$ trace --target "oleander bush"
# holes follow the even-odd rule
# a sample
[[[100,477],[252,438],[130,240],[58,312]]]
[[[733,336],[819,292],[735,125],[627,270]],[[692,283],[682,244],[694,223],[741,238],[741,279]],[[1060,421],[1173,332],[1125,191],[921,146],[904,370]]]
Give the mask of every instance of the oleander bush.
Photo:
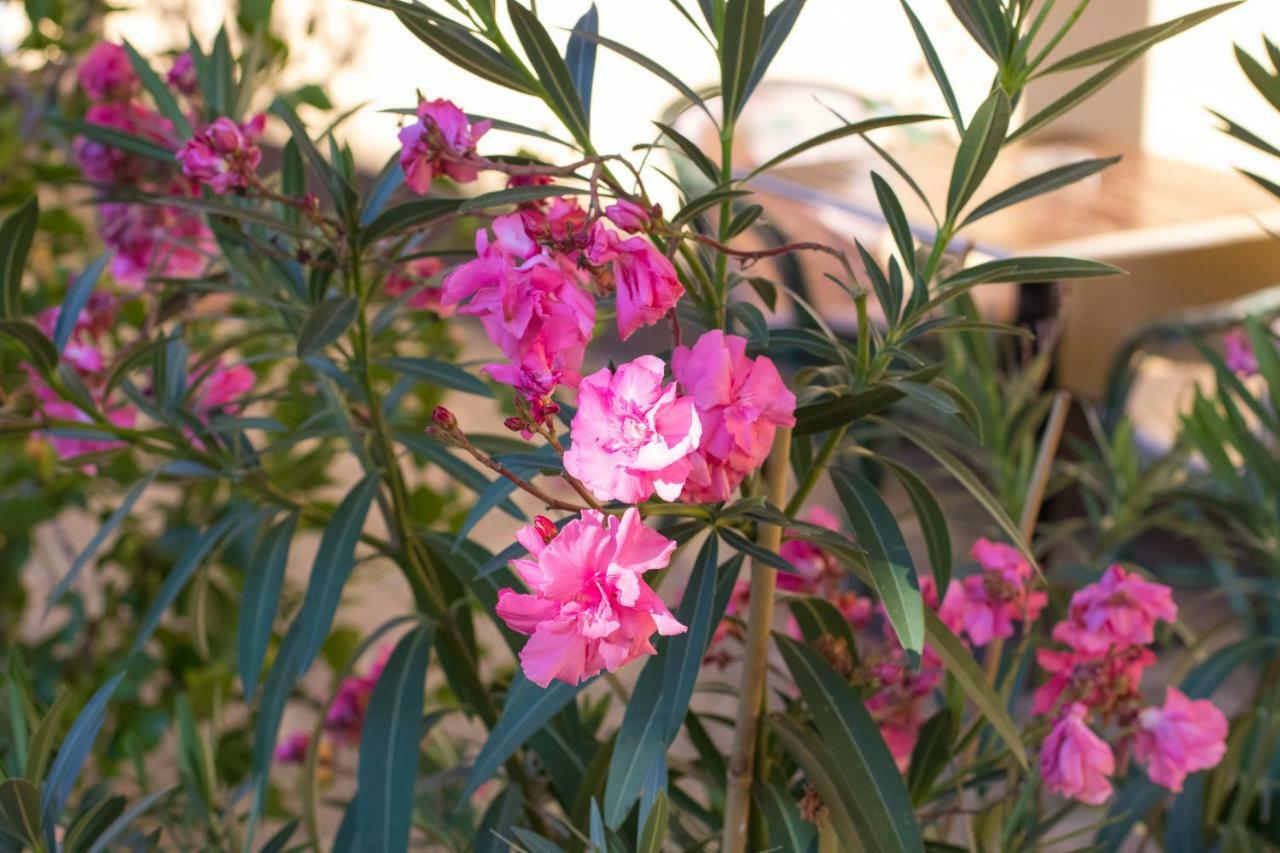
[[[923,23],[901,2],[946,112],[845,120],[745,171],[732,167],[736,125],[805,5],[803,0],[671,0],[721,69],[713,86],[686,79],[610,34],[606,11],[483,0],[371,1],[465,73],[546,104],[557,124],[532,128],[449,99],[448,79],[425,81],[418,105],[398,105],[400,151],[375,175],[363,174],[319,88],[273,92],[282,45],[252,20],[159,58],[110,41],[92,43],[46,120],[66,136],[103,254],[74,257],[73,275],[51,283],[33,246],[47,238],[44,183],[0,224],[0,326],[12,364],[3,414],[6,436],[23,436],[102,524],[22,613],[44,610],[60,667],[98,672],[91,690],[65,688],[7,627],[0,831],[6,849],[499,850],[1116,849],[1135,833],[1184,849],[1253,849],[1278,842],[1269,804],[1277,692],[1267,631],[1228,644],[1184,615],[1171,587],[1134,559],[1141,535],[1177,526],[1123,431],[1094,430],[1067,458],[1058,454],[1069,402],[1047,386],[1052,340],[980,317],[971,293],[983,284],[1084,279],[1118,271],[1087,259],[1018,256],[969,265],[956,251],[970,222],[1095,174],[1114,160],[1072,162],[1005,188],[983,184],[1003,148],[1051,124],[1158,43],[1234,5],[1223,4],[1068,54],[1047,22],[1053,0],[950,0],[951,10],[992,63],[992,87],[981,103],[961,103]],[[778,236],[751,180],[819,145],[856,136],[881,159],[871,178],[894,249],[885,255]],[[664,122],[629,152],[598,151],[590,130],[596,58],[607,51],[659,77],[715,130],[716,152]],[[931,197],[874,137],[880,129],[931,123],[957,139],[946,197]],[[399,575],[406,598],[379,602],[387,621],[364,634],[339,624],[343,593],[377,570]],[[1060,100],[1015,122],[1014,107],[1034,80],[1080,68],[1089,75]],[[770,262],[818,256],[838,271],[803,283],[832,293],[819,312]],[[1248,683],[1240,712],[1211,698],[1235,672]]]

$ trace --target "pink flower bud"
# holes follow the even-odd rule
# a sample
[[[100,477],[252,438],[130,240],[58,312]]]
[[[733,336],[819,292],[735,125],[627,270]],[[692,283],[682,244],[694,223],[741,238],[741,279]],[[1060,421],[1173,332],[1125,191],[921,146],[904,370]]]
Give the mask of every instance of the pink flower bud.
[[[542,537],[543,541],[548,543],[555,537],[558,532],[555,525],[548,517],[541,515],[537,515],[533,521],[533,525],[537,533]]]
[[[443,406],[437,406],[433,409],[432,416],[433,421],[445,431],[451,431],[457,428],[456,416],[447,408]]]

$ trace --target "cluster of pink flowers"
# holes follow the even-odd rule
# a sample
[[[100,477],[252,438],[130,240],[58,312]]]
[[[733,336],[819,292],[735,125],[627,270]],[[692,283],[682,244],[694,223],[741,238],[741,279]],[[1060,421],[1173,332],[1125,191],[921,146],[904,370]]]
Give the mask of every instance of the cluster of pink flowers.
[[[208,187],[216,194],[222,194],[234,189],[246,189],[254,179],[262,155],[257,143],[265,127],[265,114],[258,114],[247,122],[239,124],[226,117],[219,117],[198,132],[179,149],[176,155],[184,175]]]
[[[1032,624],[1048,602],[1044,591],[1032,589],[1033,572],[1030,565],[1015,547],[979,538],[974,544],[970,553],[981,569],[979,573],[968,576],[950,585],[938,612],[941,619],[952,631],[975,646],[983,647],[995,639],[1013,637],[1016,623]]]
[[[1132,744],[1132,754],[1155,783],[1178,792],[1187,774],[1216,766],[1224,754],[1227,722],[1220,710],[1207,700],[1192,700],[1173,687],[1167,689],[1164,707],[1143,707],[1139,686],[1143,671],[1156,660],[1150,649],[1157,621],[1173,622],[1178,615],[1169,587],[1146,581],[1117,565],[1107,569],[1100,580],[1074,593],[1065,619],[1053,628],[1053,639],[1067,646],[1066,650],[1040,649],[1036,659],[1051,677],[1035,694],[1033,712],[1054,715],[1053,725],[1041,749],[1041,772],[1049,789],[1089,804],[1101,804],[1113,794],[1111,780],[1119,764],[1111,746],[1089,726],[1092,716],[1119,726],[1117,745],[1124,755]]]
[[[467,116],[451,101],[438,99],[433,101],[422,101],[416,110],[417,121],[401,130],[398,136],[402,146],[400,163],[405,175],[406,185],[417,194],[426,194],[433,179],[442,175],[460,183],[475,181],[479,170],[475,162],[477,141],[490,129],[491,122],[482,121],[472,124]]]
[[[587,510],[556,533],[553,523],[543,518],[517,532],[518,541],[528,549],[530,557],[513,561],[514,569],[533,592],[524,593],[508,588],[500,590],[496,612],[511,629],[530,637],[519,654],[522,667],[528,679],[546,688],[554,679],[575,685],[603,670],[614,671],[638,657],[655,653],[650,641],[655,632],[667,637],[686,631],[643,579],[644,573],[665,567],[677,544],[646,526],[633,506],[620,517]]]
[[[385,646],[380,651],[377,659],[364,675],[353,675],[343,679],[326,714],[323,726],[324,734],[340,745],[355,746],[359,741],[370,697],[391,653],[392,646]],[[310,736],[305,732],[295,732],[280,741],[275,750],[275,759],[282,764],[302,764],[310,744]]]

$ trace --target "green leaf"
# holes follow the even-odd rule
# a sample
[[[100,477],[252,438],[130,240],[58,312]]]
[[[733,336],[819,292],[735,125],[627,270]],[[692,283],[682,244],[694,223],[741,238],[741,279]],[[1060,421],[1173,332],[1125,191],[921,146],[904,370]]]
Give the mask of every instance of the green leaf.
[[[680,730],[709,641],[720,616],[714,610],[717,575],[717,541],[715,536],[708,536],[698,555],[675,617],[688,630],[683,634],[659,640],[658,654],[646,662],[627,706],[610,761],[604,803],[606,824],[615,829],[629,814],[653,765],[661,760]]]
[[[573,35],[595,42],[628,59],[649,71],[679,91],[690,104],[698,106],[715,125],[715,120],[701,96],[672,71],[642,53],[606,37],[580,30],[574,30]]]
[[[793,431],[794,436],[802,436],[823,433],[885,410],[904,397],[903,392],[888,385],[878,385],[850,394],[799,407],[795,413],[797,423]]]
[[[547,94],[547,102],[574,138],[584,147],[590,146],[590,137],[585,110],[567,65],[560,55],[546,30],[534,14],[514,0],[508,0],[507,6],[512,25],[537,77]]]
[[[362,244],[366,246],[383,237],[397,235],[409,229],[417,228],[428,223],[448,217],[458,212],[463,203],[462,199],[428,198],[412,199],[384,211],[362,228],[360,236]]]
[[[270,639],[278,608],[291,542],[297,525],[297,514],[291,514],[271,528],[259,541],[247,565],[239,609],[237,637],[237,663],[246,701],[252,700]]]
[[[53,342],[55,350],[60,353],[64,350],[75,328],[77,321],[110,257],[109,253],[103,253],[81,272],[70,284],[60,306],[54,330]]]
[[[1191,13],[1172,20],[1152,25],[1079,51],[1059,60],[1040,72],[1038,76],[1081,68],[1115,59],[1135,51],[1142,52],[1158,43],[1187,30],[1240,4],[1244,0],[1235,0]]]
[[[637,847],[637,853],[661,853],[664,841],[667,835],[669,819],[668,802],[665,791],[660,791],[657,796],[645,822],[639,837]]]
[[[955,158],[947,198],[947,214],[950,219],[955,219],[987,175],[1004,143],[1011,112],[1011,106],[1008,98],[1002,90],[996,90],[977,110],[963,136]]]
[[[485,397],[494,397],[493,392],[484,382],[457,366],[449,363],[426,358],[408,357],[394,357],[381,360],[377,364],[401,374],[419,379],[441,388],[448,388]]]
[[[414,804],[427,668],[432,636],[432,626],[424,624],[404,636],[397,644],[371,694],[359,745],[357,826],[362,849],[372,851],[402,851],[408,848]]]
[[[58,361],[58,354],[49,340],[35,325],[25,320],[0,320],[0,334],[12,338],[24,347],[34,366],[43,373],[48,373],[54,369]]]
[[[14,320],[21,316],[21,291],[22,277],[38,220],[39,209],[37,197],[32,196],[0,224],[0,318]]]
[[[920,21],[905,0],[900,0],[904,11],[908,18],[926,61],[946,102],[958,132],[963,136],[965,127],[962,114],[944,67]]]
[[[911,274],[915,273],[915,245],[910,226],[900,202],[890,186],[882,177],[873,171],[871,175],[878,201],[892,235],[901,260]],[[897,313],[895,309],[892,314],[896,318]]]
[[[948,0],[949,5],[957,18],[981,48],[993,59],[1000,63],[1007,49],[1009,37],[1008,26],[998,0]]]
[[[1101,70],[1088,78],[1023,122],[1006,140],[1006,144],[1016,141],[1046,126],[1090,97],[1115,78],[1141,57],[1143,51],[1140,49],[1123,55]]]
[[[48,774],[42,783],[39,810],[44,831],[49,834],[61,815],[73,786],[89,756],[93,744],[105,720],[107,705],[112,695],[124,676],[124,672],[119,672],[97,689],[79,713],[61,744]]]
[[[44,611],[46,616],[60,600],[73,583],[88,562],[111,534],[128,516],[146,488],[154,482],[158,472],[153,472],[145,477],[132,487],[109,517],[95,533],[83,550],[76,556],[67,572],[59,581],[49,596]]]
[[[126,798],[118,796],[105,796],[86,807],[82,804],[81,810],[68,826],[62,849],[68,853],[83,853],[92,840],[100,836],[124,811]]]
[[[866,837],[861,830],[859,818],[855,818],[862,806],[857,800],[845,767],[841,767],[835,753],[812,729],[787,716],[775,714],[765,718],[768,727],[803,771],[807,782],[817,790],[824,806],[828,809],[828,815],[832,828],[848,850],[865,850]]]
[[[416,455],[420,456],[436,464],[453,480],[478,494],[482,494],[493,482],[462,460],[453,455],[449,450],[438,441],[419,434],[397,432],[394,438]],[[511,500],[503,500],[497,506],[512,517],[522,521],[527,520],[527,516]]]
[[[296,348],[297,358],[304,359],[318,353],[339,339],[356,318],[359,308],[359,303],[353,296],[339,295],[330,298],[313,308],[304,321],[299,333]]]
[[[658,122],[654,122],[670,140],[676,143],[679,149],[708,180],[717,185],[720,180],[719,170],[701,148],[694,142],[669,125]]]
[[[62,691],[37,725],[27,746],[28,754],[24,769],[24,777],[36,783],[42,782],[48,767],[48,763],[53,753],[56,739],[60,733],[61,722],[71,694],[66,691]]]
[[[140,652],[182,590],[210,554],[222,541],[251,521],[257,515],[240,510],[229,512],[194,538],[181,555],[178,561],[166,576],[156,596],[141,623],[130,650],[131,655]]]
[[[35,850],[43,849],[43,842],[40,828],[41,818],[40,795],[34,784],[24,779],[13,778],[0,783],[0,811],[5,823],[21,836],[22,840]]]
[[[850,136],[864,134],[870,131],[882,128],[938,120],[939,116],[923,114],[907,114],[909,115],[877,117],[849,124],[826,131],[800,143],[776,155],[754,169],[742,180],[746,180],[765,172],[799,154],[825,143]]]
[[[831,755],[840,771],[839,778],[860,836],[857,840],[864,849],[881,851],[924,851],[919,828],[901,776],[876,724],[853,688],[814,650],[782,635],[775,635],[775,641],[822,738],[822,745]],[[846,838],[846,843],[854,843],[856,839]]]
[[[176,165],[174,152],[152,141],[116,129],[71,118],[56,117],[49,120],[52,124],[69,133],[76,134],[135,155],[161,162],[171,166]]]
[[[925,613],[925,626],[930,646],[942,661],[945,671],[959,683],[978,711],[987,719],[996,733],[1006,744],[1017,761],[1025,770],[1029,766],[1025,749],[1018,728],[1010,717],[1003,701],[986,679],[985,675],[964,645],[942,622],[933,611],[927,609]]]
[[[777,570],[792,574],[798,574],[797,568],[784,558],[759,545],[735,529],[727,527],[720,527],[716,532],[725,543],[739,552],[750,557],[754,560]]]
[[[937,500],[924,480],[904,465],[889,457],[872,453],[867,456],[891,471],[908,495],[922,530],[930,561],[933,576],[937,585],[939,601],[944,596],[950,581],[952,566],[952,547],[946,518]]]
[[[748,87],[761,48],[765,15],[764,0],[728,0],[725,4],[724,26],[720,38],[721,91],[723,102],[723,120],[726,126],[731,125],[745,106]]]
[[[830,470],[830,476],[859,544],[866,552],[872,580],[885,611],[903,647],[917,655],[923,650],[924,642],[923,602],[913,562],[894,515],[873,484],[859,474],[849,465],[835,465]]]
[[[965,219],[961,228],[981,218],[1018,203],[1055,190],[1091,176],[1120,161],[1120,156],[1107,158],[1091,159],[1055,168],[1022,181],[992,197],[975,208]]]
[[[746,103],[764,76],[777,53],[790,34],[799,15],[805,4],[805,0],[783,0],[765,16],[761,42],[757,57],[750,75],[744,87],[742,99]]]
[[[569,685],[560,681],[554,681],[545,689],[528,680],[522,673],[518,673],[509,688],[501,717],[473,762],[461,799],[465,801],[521,746],[573,700],[583,685]]]
[[[183,138],[191,136],[192,130],[186,115],[180,107],[173,95],[172,91],[150,66],[146,59],[127,40],[123,40],[123,46],[129,57],[133,70],[161,113],[171,122],[178,133]]]
[[[1110,264],[1094,261],[1062,257],[1022,257],[989,261],[957,272],[942,281],[941,286],[945,289],[988,283],[1007,282],[1053,282],[1065,279],[1109,276],[1125,274],[1123,270]]]
[[[957,731],[958,721],[951,709],[944,707],[924,723],[912,752],[907,777],[907,782],[912,801],[917,807],[927,802],[933,782],[951,758],[951,747]]]
[[[312,569],[305,598],[297,618],[300,636],[301,660],[305,662],[302,671],[306,669],[319,651],[328,633],[346,581],[355,562],[355,549],[370,507],[379,488],[380,480],[376,474],[369,474],[356,484],[337,507],[324,531]]]
[[[96,837],[86,853],[105,853],[132,825],[136,820],[148,811],[159,801],[170,794],[175,789],[171,786],[154,792],[140,799],[125,811],[108,826],[100,835]]]
[[[598,32],[598,9],[593,1],[587,12],[583,14],[576,24],[566,48],[565,62],[583,108],[584,117],[589,128],[595,65],[598,45],[581,34]]]
[[[1256,60],[1241,48],[1236,45],[1235,54],[1239,65],[1250,82],[1255,88],[1276,110],[1280,111],[1280,78],[1275,77],[1271,74]]]
[[[800,817],[795,797],[777,784],[757,780],[752,787],[752,800],[756,810],[760,813],[767,836],[767,848],[778,851],[807,851],[816,849],[816,827]]]
[[[489,208],[512,204],[516,204],[559,196],[588,194],[588,190],[580,188],[555,185],[536,185],[515,187],[482,194],[463,201],[459,208],[460,213],[470,213],[483,211]]]
[[[691,221],[703,212],[724,202],[744,197],[753,194],[747,190],[722,188],[712,190],[688,201],[671,219],[672,225],[680,225]]]
[[[290,105],[278,97],[271,106],[271,112],[279,117],[287,126],[291,134],[291,139],[298,147],[303,157],[319,177],[340,216],[347,222],[351,222],[358,202],[358,198],[354,189],[340,171],[321,154],[308,134],[306,129]]]
[[[850,652],[856,656],[857,648],[849,620],[831,601],[814,596],[801,596],[788,599],[786,603],[805,641],[812,644],[824,636],[830,636],[844,641]]]

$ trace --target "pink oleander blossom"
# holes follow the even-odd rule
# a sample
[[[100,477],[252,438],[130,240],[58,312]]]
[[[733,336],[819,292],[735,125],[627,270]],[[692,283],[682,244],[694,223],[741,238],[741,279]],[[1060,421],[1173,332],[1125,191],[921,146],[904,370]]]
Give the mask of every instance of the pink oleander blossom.
[[[79,86],[90,101],[126,100],[137,91],[139,83],[128,54],[123,46],[109,42],[100,42],[92,48],[80,65],[77,74]]]
[[[1177,619],[1177,609],[1168,586],[1147,581],[1116,564],[1107,569],[1100,580],[1077,591],[1071,599],[1067,619],[1055,626],[1052,638],[1075,649],[1093,654],[1101,653],[1114,646],[1150,644],[1154,638],[1154,627],[1157,620],[1172,622]]]
[[[200,216],[180,208],[150,204],[105,203],[98,206],[100,234],[105,244],[115,251],[110,269],[118,284],[133,289],[141,287],[149,277],[186,278],[200,275],[205,269],[208,255],[212,248],[212,236]]]
[[[1240,376],[1245,377],[1256,375],[1259,369],[1257,358],[1248,335],[1242,330],[1235,330],[1224,335],[1222,339],[1224,360],[1229,369]]]
[[[1092,710],[1109,711],[1124,703],[1129,704],[1137,697],[1143,673],[1157,660],[1153,652],[1141,646],[1126,646],[1112,649],[1102,655],[1092,656],[1073,650],[1036,649],[1037,664],[1051,677],[1035,691],[1031,713],[1044,714],[1051,712],[1061,701],[1081,703]]]
[[[530,239],[548,248],[562,253],[567,261],[587,245],[589,237],[588,216],[576,198],[571,196],[562,196],[540,200],[540,204],[523,206],[519,212],[527,235]]]
[[[1115,773],[1115,759],[1110,746],[1087,726],[1088,711],[1083,704],[1075,703],[1065,709],[1053,726],[1042,747],[1040,761],[1041,775],[1048,789],[1088,804],[1097,805],[1107,800],[1113,792],[1110,777]]]
[[[164,171],[164,166],[110,144],[79,135],[74,145],[77,162],[87,179],[100,183],[135,185]],[[174,132],[171,122],[156,112],[135,102],[109,102],[91,105],[84,116],[85,123],[127,133],[168,148],[174,146]]]
[[[73,404],[58,398],[51,392],[42,393],[37,390],[38,406],[44,417],[53,420],[78,422],[86,425],[86,435],[81,435],[51,432],[45,435],[56,456],[65,461],[74,461],[80,457],[121,449],[127,446],[126,442],[112,438],[100,437],[93,433],[93,419]],[[118,428],[132,428],[136,421],[136,411],[131,407],[115,407],[105,413],[106,420]],[[81,466],[85,472],[91,474],[96,472],[96,465],[86,464]]]
[[[1016,622],[1033,622],[1047,604],[1047,594],[1030,588],[1033,578],[1031,566],[1018,551],[1010,546],[979,538],[970,553],[984,570],[950,585],[943,607],[948,611],[944,621],[956,624],[972,644],[979,647],[987,645],[995,639],[1013,637]]]
[[[643,236],[635,236],[624,239],[597,220],[593,228],[585,256],[592,265],[599,267],[607,266],[616,289],[617,323],[620,338],[625,341],[639,328],[659,322],[677,303],[684,291],[671,261]]]
[[[183,95],[190,96],[195,94],[199,85],[192,54],[188,51],[180,54],[176,57],[166,77],[167,84],[176,91]]]
[[[794,425],[795,396],[785,385],[771,359],[762,355],[753,360],[746,357],[746,339],[714,330],[703,334],[693,347],[676,347],[672,357],[672,370],[683,391],[693,397],[703,429],[703,437],[697,450],[690,458],[692,469],[681,499],[692,502],[717,502],[727,500],[745,477],[761,464],[770,451],[777,427]]]
[[[490,128],[491,122],[484,120],[472,124],[466,115],[451,101],[439,99],[432,101],[421,101],[416,112],[419,121],[402,129],[398,136],[402,146],[400,163],[405,175],[406,186],[419,195],[425,194],[434,178],[444,175],[460,183],[473,182],[478,175],[475,146],[479,140]]]
[[[572,445],[564,456],[565,471],[582,481],[598,499],[640,503],[656,493],[665,500],[674,500],[680,493],[691,470],[687,459],[702,437],[702,427],[692,398],[679,396],[674,381],[663,387],[664,363],[655,356],[642,356],[611,371],[607,367],[583,379],[578,390],[578,409],[571,426]]]
[[[621,199],[605,208],[604,215],[615,225],[620,229],[629,233],[637,233],[646,229],[651,220],[650,212],[643,207],[625,199]]]
[[[809,594],[822,593],[834,593],[842,574],[836,559],[818,545],[803,538],[786,539],[780,548],[779,555],[797,569],[799,573],[780,572],[777,579],[778,588],[785,591]],[[839,531],[840,523],[836,516],[823,506],[813,506],[800,520],[834,531]],[[793,536],[795,531],[787,531]]]
[[[261,161],[262,153],[257,143],[265,128],[265,114],[259,114],[241,125],[226,117],[219,117],[201,129],[177,151],[176,156],[184,175],[208,187],[217,194],[248,187],[254,179],[256,170]]]
[[[1225,715],[1209,700],[1192,700],[1176,688],[1168,687],[1164,707],[1148,707],[1139,712],[1134,744],[1134,758],[1144,766],[1152,781],[1173,791],[1181,791],[1186,775],[1215,767],[1225,755],[1228,726]]]
[[[515,560],[512,565],[532,591],[524,594],[509,588],[499,591],[497,613],[512,630],[531,636],[519,654],[523,671],[530,680],[546,688],[554,679],[575,685],[603,670],[614,671],[636,658],[656,652],[649,640],[655,632],[667,637],[686,631],[643,579],[644,572],[666,567],[676,543],[644,525],[637,510],[632,506],[619,518],[588,509],[548,541],[533,524],[519,531],[517,538],[530,551],[530,558]]]
[[[192,401],[192,408],[201,417],[207,419],[212,413],[237,414],[242,408],[241,399],[253,389],[256,383],[256,377],[251,368],[243,364],[226,367],[219,363],[213,366],[204,377],[199,379],[199,386]]]
[[[489,372],[502,382],[520,374],[541,377],[542,384],[577,386],[585,350],[594,330],[595,302],[581,290],[572,274],[528,237],[519,214],[495,218],[492,224],[493,238],[482,228],[476,235],[477,258],[454,269],[443,280],[442,304],[449,306],[461,304],[458,312],[479,317],[488,334],[517,369],[489,368]]]
[[[297,732],[288,736],[277,744],[274,753],[275,761],[282,764],[291,765],[301,765],[305,760],[310,744],[310,736],[304,732]]]
[[[387,275],[384,284],[384,291],[388,296],[397,297],[413,291],[404,303],[412,310],[430,310],[442,316],[448,316],[453,311],[442,304],[443,291],[440,286],[426,283],[442,271],[443,263],[439,258],[430,256],[412,260]]]
[[[370,697],[391,653],[392,646],[383,646],[377,659],[366,674],[349,676],[343,679],[325,716],[324,729],[339,742],[354,746],[359,741]]]

